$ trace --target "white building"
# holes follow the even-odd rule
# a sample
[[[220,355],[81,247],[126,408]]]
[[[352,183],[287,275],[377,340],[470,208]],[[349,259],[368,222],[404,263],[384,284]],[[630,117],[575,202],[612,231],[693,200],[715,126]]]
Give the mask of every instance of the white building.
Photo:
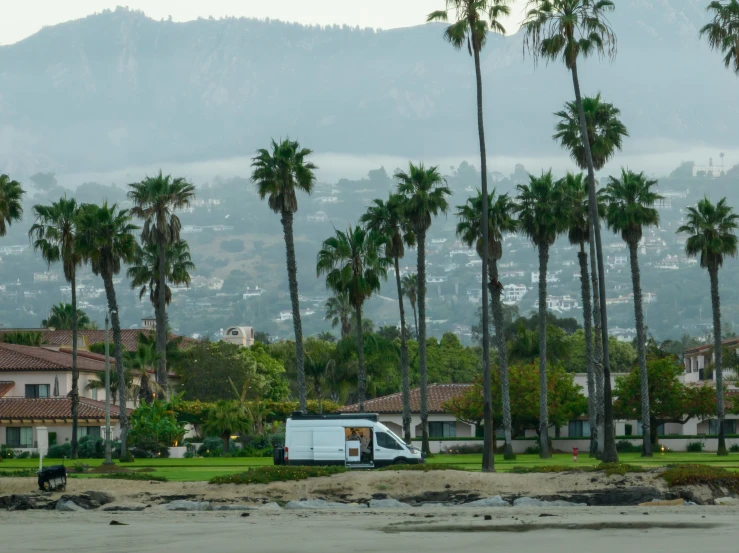
[[[229,327],[225,332],[222,339],[223,341],[243,347],[250,347],[254,345],[255,339],[253,327],[237,326]]]
[[[318,211],[313,214],[307,215],[307,223],[323,223],[328,221],[328,216],[326,212],[322,211]]]
[[[243,293],[242,298],[244,300],[248,300],[248,299],[261,296],[264,292],[264,289],[257,286],[253,288],[247,287],[245,292]]]
[[[559,282],[558,273],[548,272],[546,276],[546,281],[548,284],[555,283]],[[532,271],[531,276],[531,284],[538,284],[539,280],[539,275],[540,277],[539,271]]]
[[[506,284],[504,287],[503,296],[503,302],[507,305],[514,305],[519,303],[527,293],[528,289],[525,285],[510,284]]]
[[[568,295],[563,296],[547,296],[547,309],[558,311],[567,311],[579,307],[579,303],[578,300]],[[538,310],[539,304],[538,299],[534,305]]]

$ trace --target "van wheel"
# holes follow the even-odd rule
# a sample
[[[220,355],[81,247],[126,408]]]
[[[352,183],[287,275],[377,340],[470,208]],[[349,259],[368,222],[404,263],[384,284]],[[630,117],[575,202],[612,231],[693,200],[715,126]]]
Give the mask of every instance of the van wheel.
[[[407,465],[408,463],[406,459],[404,458],[399,458],[394,461],[395,466],[396,465]]]

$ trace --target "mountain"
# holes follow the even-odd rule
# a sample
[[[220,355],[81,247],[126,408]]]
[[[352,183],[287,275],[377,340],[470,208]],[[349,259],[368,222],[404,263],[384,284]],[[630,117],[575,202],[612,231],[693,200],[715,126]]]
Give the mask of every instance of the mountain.
[[[11,173],[97,171],[163,161],[193,161],[248,155],[274,137],[290,135],[317,151],[357,154],[378,153],[411,157],[471,154],[476,151],[473,67],[467,52],[456,52],[441,39],[442,25],[428,25],[388,31],[363,30],[345,27],[309,27],[279,22],[244,19],[200,20],[184,23],[151,20],[139,12],[121,8],[44,29],[28,39],[0,49],[0,168]],[[664,143],[705,144],[727,149],[738,145],[739,109],[735,101],[739,81],[698,36],[698,29],[707,21],[706,0],[620,0],[610,21],[620,40],[614,63],[589,61],[580,69],[584,94],[601,91],[605,99],[618,105],[631,132],[630,147],[647,154],[658,153]],[[529,55],[524,57],[521,33],[508,37],[492,36],[482,56],[489,155],[556,155],[560,151],[551,141],[554,111],[573,96],[570,76],[561,64],[535,66]]]

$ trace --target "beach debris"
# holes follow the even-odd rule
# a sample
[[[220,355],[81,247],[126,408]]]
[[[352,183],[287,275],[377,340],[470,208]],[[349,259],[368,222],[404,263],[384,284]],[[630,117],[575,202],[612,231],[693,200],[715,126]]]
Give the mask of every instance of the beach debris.
[[[369,508],[374,509],[383,509],[406,508],[410,508],[410,505],[391,498],[387,498],[383,499],[371,499],[369,502]]]
[[[171,511],[211,511],[212,509],[211,503],[207,501],[177,500],[161,505],[164,509]]]
[[[123,523],[116,520],[111,520],[109,524],[109,525],[114,526],[123,526],[128,525],[127,523]]]
[[[517,499],[513,503],[514,508],[515,507],[583,507],[588,505],[584,503],[575,503],[562,500],[548,501],[541,500],[529,497],[522,497]]]

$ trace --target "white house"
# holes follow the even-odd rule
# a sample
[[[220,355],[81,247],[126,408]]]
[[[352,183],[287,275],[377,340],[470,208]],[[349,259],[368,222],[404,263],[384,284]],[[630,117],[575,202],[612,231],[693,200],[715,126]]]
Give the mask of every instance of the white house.
[[[528,289],[525,285],[511,284],[505,284],[503,292],[503,302],[507,305],[514,305],[519,303],[527,293]]]
[[[548,272],[546,276],[546,281],[548,284],[560,282],[556,272]],[[539,271],[531,271],[531,284],[538,284],[539,280]]]
[[[239,326],[233,326],[226,329],[222,339],[223,341],[243,347],[250,347],[254,345],[255,339],[254,331],[253,327]]]

